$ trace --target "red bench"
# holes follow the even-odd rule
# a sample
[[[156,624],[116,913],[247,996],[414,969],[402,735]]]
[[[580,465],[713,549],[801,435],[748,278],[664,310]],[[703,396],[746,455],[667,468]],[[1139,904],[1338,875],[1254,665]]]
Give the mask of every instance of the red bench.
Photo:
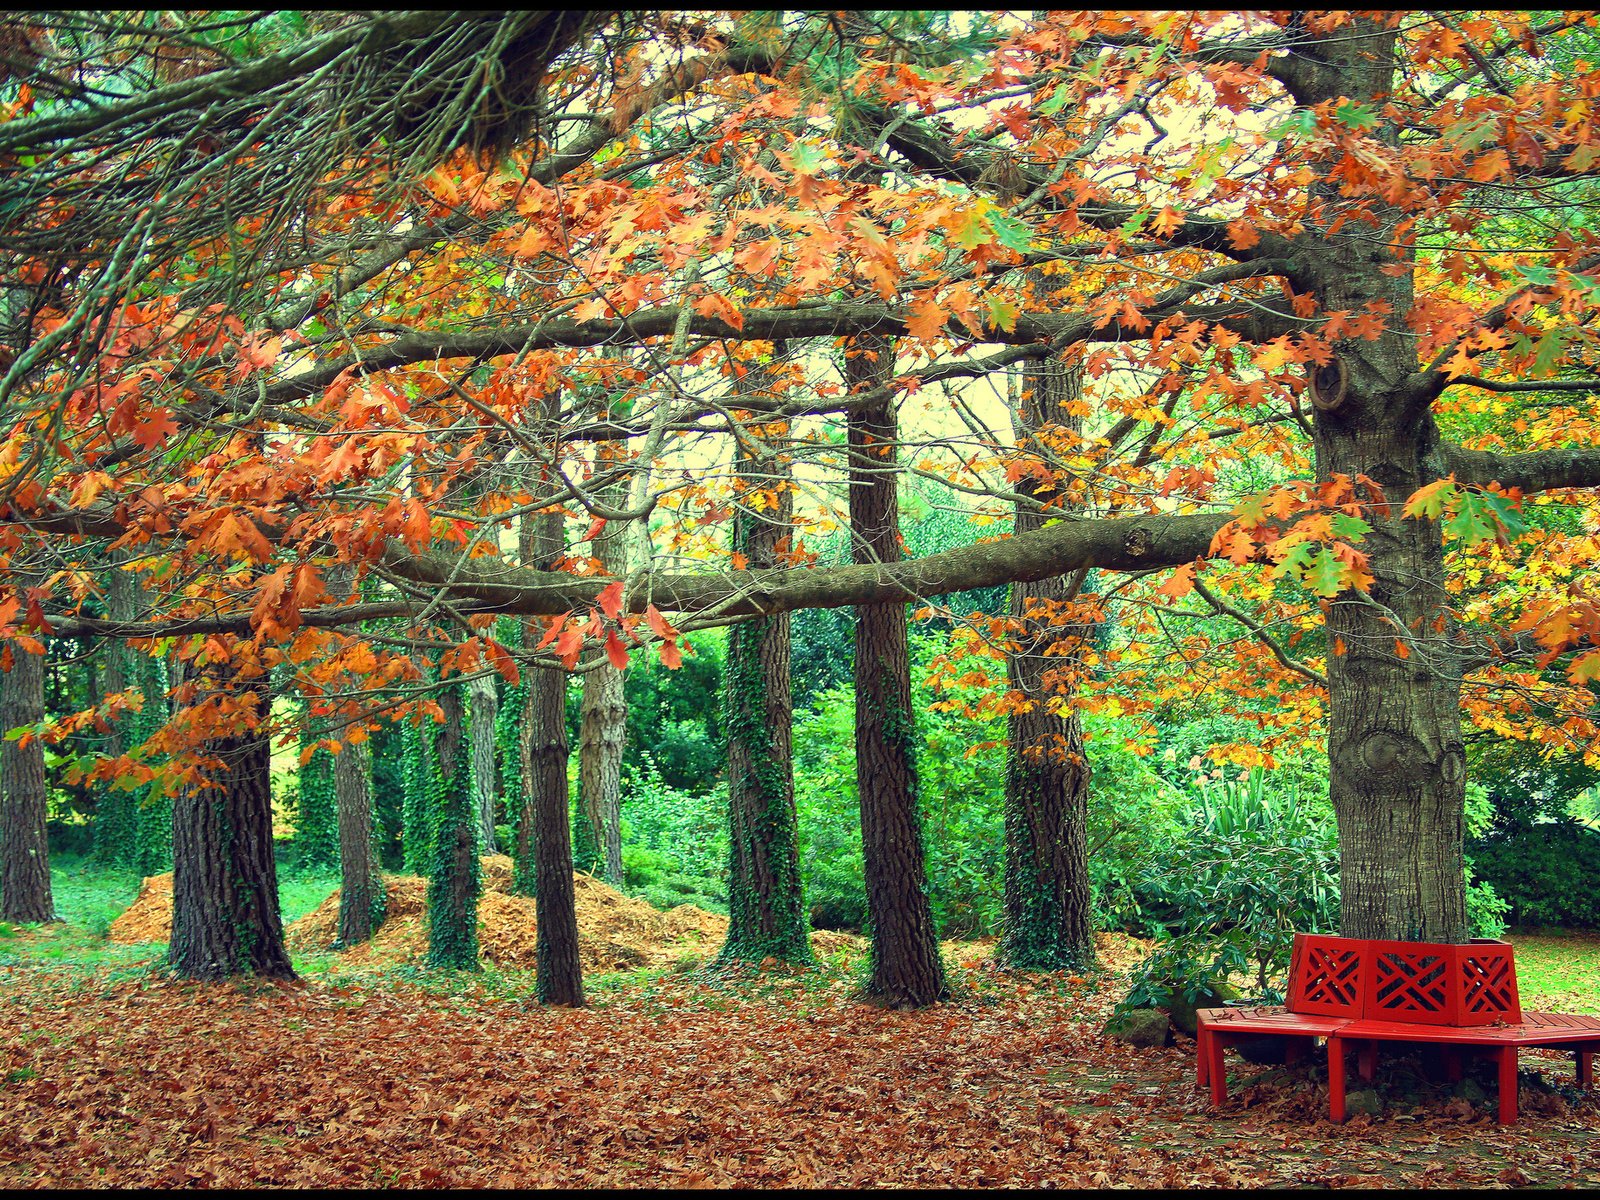
[[[1499,1075],[1499,1122],[1511,1124],[1517,1116],[1517,1048],[1524,1045],[1572,1050],[1580,1086],[1593,1084],[1592,1055],[1600,1050],[1600,1017],[1521,1011],[1512,946],[1500,941],[1478,940],[1466,945],[1374,941],[1296,934],[1291,968],[1289,1005],[1282,1007],[1204,1009],[1198,1013],[1197,1082],[1210,1088],[1214,1105],[1226,1099],[1223,1046],[1263,1035],[1285,1038],[1290,1062],[1319,1037],[1327,1038],[1331,1120],[1345,1119],[1345,1050],[1355,1044],[1361,1077],[1371,1081],[1379,1041],[1443,1044],[1451,1078],[1460,1078],[1460,1052],[1479,1050],[1496,1055]]]

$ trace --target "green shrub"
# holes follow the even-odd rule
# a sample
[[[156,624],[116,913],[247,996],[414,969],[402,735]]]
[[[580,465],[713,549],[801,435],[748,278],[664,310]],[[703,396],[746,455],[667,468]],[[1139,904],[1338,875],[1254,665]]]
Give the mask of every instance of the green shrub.
[[[1573,820],[1546,820],[1494,830],[1469,844],[1475,875],[1494,890],[1503,901],[1508,919],[1517,925],[1600,928],[1600,831]]]

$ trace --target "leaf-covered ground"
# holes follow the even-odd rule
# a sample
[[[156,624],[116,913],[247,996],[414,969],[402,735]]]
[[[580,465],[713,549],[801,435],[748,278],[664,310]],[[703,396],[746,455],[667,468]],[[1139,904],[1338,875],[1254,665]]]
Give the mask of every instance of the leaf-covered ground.
[[[958,999],[919,1014],[883,1012],[852,1001],[853,974],[843,962],[813,973],[719,978],[686,973],[601,980],[590,1011],[545,1011],[526,1003],[527,976],[493,971],[478,979],[394,969],[324,975],[294,987],[174,984],[140,966],[74,965],[23,952],[17,941],[61,936],[19,933],[0,968],[0,1186],[499,1185],[1343,1186],[1384,1184],[1600,1186],[1600,1100],[1574,1094],[1570,1058],[1524,1054],[1556,1090],[1525,1086],[1523,1119],[1508,1130],[1492,1125],[1489,1099],[1479,1103],[1427,1092],[1407,1104],[1402,1062],[1379,1073],[1394,1086],[1385,1116],[1329,1125],[1322,1069],[1253,1067],[1229,1058],[1233,1100],[1214,1114],[1193,1085],[1193,1043],[1141,1052],[1098,1035],[1116,981],[1015,976],[957,966]]]

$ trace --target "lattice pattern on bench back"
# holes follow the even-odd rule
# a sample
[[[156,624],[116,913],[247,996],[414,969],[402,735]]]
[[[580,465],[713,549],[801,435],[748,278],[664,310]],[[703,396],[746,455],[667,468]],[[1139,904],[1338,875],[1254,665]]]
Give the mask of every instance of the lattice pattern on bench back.
[[[1465,1026],[1490,1024],[1497,1020],[1512,1024],[1521,1023],[1522,1018],[1513,951],[1509,945],[1491,939],[1474,939],[1471,945],[1458,947],[1457,978],[1461,989],[1456,1024]]]
[[[1290,1012],[1414,1023],[1463,1026],[1522,1021],[1512,946],[1500,941],[1479,938],[1467,945],[1363,940],[1326,935],[1296,934],[1293,953],[1288,1008]]]
[[[1385,1019],[1410,1023],[1454,1025],[1458,989],[1453,987],[1454,947],[1432,944],[1374,941],[1368,943],[1369,982],[1364,1014],[1369,1019]]]
[[[1293,1012],[1356,1018],[1362,1014],[1367,943],[1358,940],[1298,933],[1295,937],[1288,1008]]]

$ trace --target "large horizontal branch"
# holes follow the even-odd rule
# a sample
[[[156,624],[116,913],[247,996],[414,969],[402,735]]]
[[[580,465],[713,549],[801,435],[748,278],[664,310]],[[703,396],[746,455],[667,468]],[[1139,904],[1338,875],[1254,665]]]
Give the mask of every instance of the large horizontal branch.
[[[1507,489],[1516,488],[1528,494],[1572,488],[1600,488],[1600,447],[1559,449],[1504,454],[1466,449],[1447,443],[1441,448],[1446,470],[1462,482],[1482,486],[1495,482]]]
[[[1140,517],[1059,522],[1047,528],[891,564],[665,573],[648,576],[627,600],[630,611],[642,612],[651,604],[662,610],[696,616],[735,618],[808,608],[831,608],[878,602],[919,602],[930,597],[977,588],[1038,580],[1084,568],[1129,571],[1175,566],[1208,555],[1214,534],[1231,518],[1226,512],[1195,515],[1154,514]],[[420,587],[443,593],[458,611],[556,615],[593,606],[613,578],[533,570],[491,562],[412,554],[391,543],[382,560],[387,571]],[[175,619],[171,622],[128,622],[72,617],[52,618],[52,635],[138,638],[205,633],[251,634],[250,613],[243,611]],[[303,610],[299,617],[306,626],[329,627],[420,612],[426,602],[416,599]]]
[[[279,403],[321,391],[345,371],[358,366],[370,373],[438,359],[488,359],[544,349],[628,346],[680,334],[681,307],[665,306],[617,318],[557,319],[470,333],[416,331],[318,363],[309,369],[276,380],[266,390],[265,403]],[[1274,261],[1216,268],[1180,285],[1142,311],[1137,325],[1119,318],[1102,323],[1084,314],[1021,314],[1010,330],[994,327],[982,333],[982,342],[1011,344],[1137,341],[1147,336],[1152,324],[1180,317],[1225,326],[1247,340],[1267,340],[1296,330],[1302,323],[1265,302],[1238,302],[1187,306],[1176,294],[1195,295],[1211,287],[1282,272],[1283,264]],[[746,310],[737,329],[721,318],[692,313],[681,324],[689,335],[741,342],[871,335],[908,336],[912,313],[908,307],[874,304],[820,303],[790,308]],[[944,330],[950,338],[964,342],[977,341],[972,332],[952,317]],[[252,389],[244,394],[251,402],[262,398]]]

